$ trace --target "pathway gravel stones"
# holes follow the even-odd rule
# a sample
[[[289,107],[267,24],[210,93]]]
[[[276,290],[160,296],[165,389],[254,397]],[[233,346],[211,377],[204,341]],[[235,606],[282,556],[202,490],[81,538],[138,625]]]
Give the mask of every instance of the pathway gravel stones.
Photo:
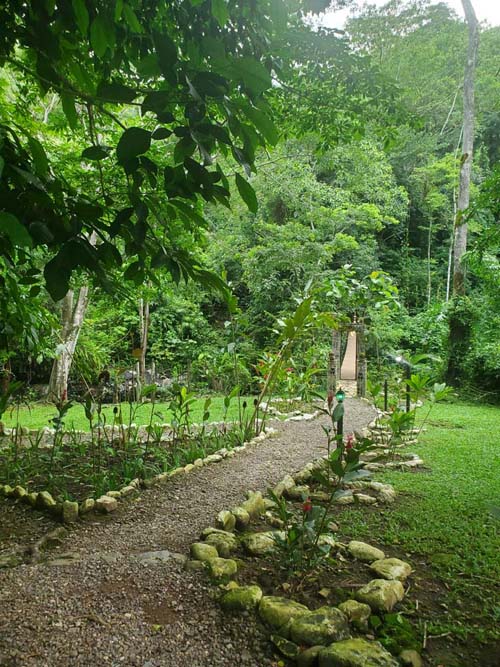
[[[176,559],[145,564],[130,555],[161,550],[187,554],[191,543],[197,540],[205,526],[213,524],[218,511],[243,505],[247,488],[265,491],[292,471],[302,469],[310,462],[326,453],[320,418],[311,422],[274,423],[279,432],[274,437],[249,446],[215,465],[196,467],[188,474],[179,474],[123,503],[111,514],[87,514],[71,527],[70,537],[59,551],[75,550],[83,559],[61,566],[27,565],[0,571],[0,657],[7,665],[16,662],[24,667],[87,667],[91,665],[125,665],[135,667],[269,667],[276,661],[266,633],[258,623],[244,616],[227,615],[213,597],[213,587],[204,573],[187,571]],[[0,499],[0,525],[13,528],[2,533],[2,550],[33,543],[56,525],[50,515],[33,512],[29,507]],[[345,432],[359,430],[373,419],[374,410],[363,401],[346,400]],[[253,502],[264,511],[266,505],[256,497]]]

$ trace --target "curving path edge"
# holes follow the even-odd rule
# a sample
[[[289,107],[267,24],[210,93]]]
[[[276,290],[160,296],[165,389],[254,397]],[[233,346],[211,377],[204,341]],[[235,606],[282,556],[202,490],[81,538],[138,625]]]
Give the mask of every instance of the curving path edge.
[[[72,550],[69,558],[56,560],[54,564],[25,565],[0,572],[0,666],[5,667],[91,667],[96,666],[125,667],[269,667],[273,664],[271,647],[261,628],[249,617],[226,616],[213,598],[213,589],[202,574],[184,571],[176,553],[185,553],[204,528],[212,524],[219,511],[239,504],[248,489],[263,491],[325,452],[325,443],[320,419],[302,422],[272,423],[278,434],[240,452],[234,457],[172,478],[167,484],[142,492],[140,499],[123,504],[117,512],[103,519],[92,517],[78,525],[54,555]],[[346,399],[345,432],[362,429],[375,417],[375,411],[365,400]],[[29,511],[10,505],[10,513]]]

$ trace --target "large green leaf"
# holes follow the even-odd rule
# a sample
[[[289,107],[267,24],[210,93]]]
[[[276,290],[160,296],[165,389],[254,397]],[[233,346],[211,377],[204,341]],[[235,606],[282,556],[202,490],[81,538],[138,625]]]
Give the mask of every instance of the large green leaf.
[[[246,204],[249,209],[252,213],[256,213],[258,209],[258,203],[257,198],[255,192],[253,188],[238,172],[235,176],[235,181],[240,195]]]
[[[279,137],[278,132],[271,118],[265,113],[259,109],[258,109],[249,105],[244,107],[244,111],[247,116],[253,123],[258,131],[265,137],[266,141],[272,145],[276,145]]]
[[[69,284],[70,272],[60,264],[58,256],[49,261],[44,268],[44,276],[47,290],[54,301],[59,301],[65,296],[69,288]]]
[[[138,127],[130,127],[122,135],[119,141],[116,149],[118,162],[123,165],[133,158],[145,153],[149,150],[151,142],[151,132]]]
[[[143,31],[142,27],[133,9],[127,4],[123,4],[123,15],[126,22],[129,27],[133,32],[138,33],[142,33]]]
[[[225,25],[229,17],[229,12],[226,0],[211,0],[211,8],[212,14],[222,28]]]
[[[154,42],[155,48],[158,58],[160,69],[166,80],[171,83],[175,82],[175,77],[174,66],[178,58],[177,47],[173,41],[168,35],[156,33],[154,36]]]
[[[246,88],[256,95],[260,94],[271,87],[272,83],[271,76],[263,64],[248,55],[234,60],[233,59],[232,68],[235,77],[242,80]]]
[[[42,178],[46,177],[48,170],[49,164],[47,156],[43,147],[39,141],[33,137],[29,135],[28,141],[36,174]]]
[[[196,144],[190,136],[184,136],[176,145],[174,151],[174,159],[175,163],[183,162],[185,158],[191,156],[194,152],[196,148]]]
[[[92,22],[90,30],[90,39],[91,45],[96,55],[101,59],[104,55],[108,47],[112,49],[114,46],[115,39],[114,32],[114,26],[108,22],[99,14]]]
[[[134,90],[118,82],[101,82],[97,89],[97,95],[104,100],[124,103],[132,102],[137,96],[137,92]]]
[[[72,5],[77,25],[82,35],[86,37],[89,25],[89,16],[87,8],[84,0],[72,0]]]
[[[98,160],[103,159],[109,156],[109,150],[107,147],[99,146],[90,146],[82,151],[81,155],[82,159],[91,160]]]
[[[28,247],[32,246],[32,239],[25,227],[14,215],[4,212],[0,212],[0,234],[6,235],[9,238],[13,245]]]
[[[69,126],[72,130],[76,130],[78,126],[78,117],[75,105],[75,99],[73,95],[66,93],[61,93],[61,102],[64,113],[68,121]]]

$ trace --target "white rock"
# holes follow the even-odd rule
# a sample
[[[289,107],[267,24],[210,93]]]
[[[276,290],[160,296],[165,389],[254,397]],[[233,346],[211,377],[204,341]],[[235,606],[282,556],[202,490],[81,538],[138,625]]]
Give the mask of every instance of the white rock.
[[[371,563],[370,567],[376,574],[385,579],[392,580],[397,580],[404,582],[409,577],[412,572],[412,568],[408,563],[397,558],[384,558],[386,559],[377,560]]]
[[[377,560],[385,559],[385,555],[383,551],[369,544],[359,541],[350,541],[347,548],[350,554],[356,559],[371,563]]]

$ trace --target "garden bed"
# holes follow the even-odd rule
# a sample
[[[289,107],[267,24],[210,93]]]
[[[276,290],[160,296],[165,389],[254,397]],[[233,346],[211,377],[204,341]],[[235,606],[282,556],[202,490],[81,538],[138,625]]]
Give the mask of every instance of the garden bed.
[[[338,514],[329,500],[321,501],[319,484],[314,481],[316,471],[325,471],[325,460],[307,466],[293,476],[286,476],[267,498],[251,493],[241,507],[221,512],[218,517],[219,529],[209,528],[202,533],[202,541],[192,545],[188,568],[206,567],[211,578],[222,585],[221,603],[226,610],[240,612],[254,610],[269,630],[271,639],[282,657],[302,665],[334,665],[339,657],[335,652],[361,653],[356,661],[345,663],[353,666],[378,665],[393,667],[410,658],[419,659],[416,649],[421,646],[418,634],[403,614],[412,613],[412,603],[405,599],[406,580],[412,573],[412,566],[397,558],[392,558],[373,545],[339,538],[339,527],[333,520]],[[389,486],[366,480],[364,490],[371,490],[372,505],[393,502],[393,495],[388,496]],[[352,482],[336,492],[336,503],[343,504],[344,493],[351,493]],[[311,548],[315,530],[319,549]],[[300,539],[294,541],[293,531],[301,532]],[[310,500],[315,494],[317,505],[313,508]],[[402,662],[398,663],[390,654],[399,655]],[[382,486],[386,495],[378,495]],[[320,524],[312,525],[321,516]]]

